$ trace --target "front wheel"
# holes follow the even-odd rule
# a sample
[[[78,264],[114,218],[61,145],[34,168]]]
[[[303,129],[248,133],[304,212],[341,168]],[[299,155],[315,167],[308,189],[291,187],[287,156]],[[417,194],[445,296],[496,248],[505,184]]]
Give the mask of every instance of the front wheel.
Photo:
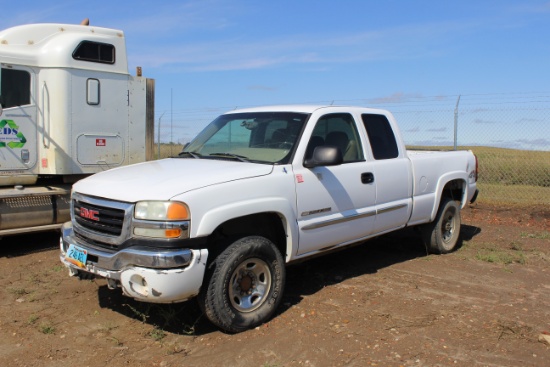
[[[451,252],[456,248],[459,241],[461,222],[460,208],[457,202],[449,198],[442,198],[442,199],[438,213],[434,221],[424,226],[422,230],[422,236],[429,253],[444,254]]]
[[[229,332],[240,332],[257,326],[267,321],[273,314],[281,301],[285,280],[285,272],[284,261],[279,251],[271,241],[263,237],[255,236],[250,236],[239,239],[227,247],[214,261],[209,270],[199,296],[199,302],[206,315],[211,322],[222,329]]]

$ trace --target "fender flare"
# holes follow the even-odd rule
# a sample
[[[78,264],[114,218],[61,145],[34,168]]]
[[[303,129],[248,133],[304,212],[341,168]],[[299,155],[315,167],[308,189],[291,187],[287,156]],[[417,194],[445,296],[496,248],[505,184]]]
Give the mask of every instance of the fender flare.
[[[275,213],[279,215],[286,234],[286,261],[288,261],[297,250],[299,234],[296,222],[296,215],[294,209],[286,199],[282,198],[266,198],[241,201],[217,207],[207,212],[198,220],[199,224],[193,236],[200,237],[205,237],[210,235],[221,225],[230,220],[250,215],[266,213]]]
[[[467,183],[468,181],[468,174],[464,172],[458,171],[454,171],[446,174],[440,177],[437,183],[435,193],[434,207],[432,208],[432,212],[430,216],[430,221],[433,221],[436,217],[443,194],[443,191],[447,184],[453,181],[461,181],[463,187],[463,191],[462,196],[460,199],[462,209],[466,204],[467,193],[468,187]]]

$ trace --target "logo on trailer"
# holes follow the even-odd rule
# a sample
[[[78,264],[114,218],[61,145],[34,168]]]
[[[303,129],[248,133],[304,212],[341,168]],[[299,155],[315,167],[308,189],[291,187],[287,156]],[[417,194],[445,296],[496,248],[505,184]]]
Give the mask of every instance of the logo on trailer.
[[[80,216],[84,218],[96,221],[99,221],[99,211],[89,209],[82,207],[80,209]]]
[[[99,139],[96,139],[96,146],[106,146],[106,139],[101,138],[97,138]]]

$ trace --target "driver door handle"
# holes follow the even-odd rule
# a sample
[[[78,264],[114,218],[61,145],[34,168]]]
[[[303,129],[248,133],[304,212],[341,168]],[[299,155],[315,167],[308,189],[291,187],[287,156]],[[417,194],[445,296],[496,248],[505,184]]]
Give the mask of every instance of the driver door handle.
[[[372,172],[361,173],[361,182],[364,184],[369,184],[374,182],[374,176]]]

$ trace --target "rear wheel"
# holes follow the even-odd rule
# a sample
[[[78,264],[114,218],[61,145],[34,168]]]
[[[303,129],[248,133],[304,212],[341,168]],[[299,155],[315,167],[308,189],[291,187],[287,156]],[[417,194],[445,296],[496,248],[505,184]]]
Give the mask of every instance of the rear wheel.
[[[250,236],[239,239],[227,247],[214,261],[209,270],[199,296],[199,302],[209,320],[218,327],[229,332],[240,332],[257,326],[267,321],[273,314],[281,301],[285,279],[285,272],[284,261],[279,251],[271,241],[263,237],[255,236]]]
[[[422,233],[424,242],[427,248],[430,253],[443,254],[451,252],[456,248],[459,241],[461,222],[460,208],[458,203],[450,198],[442,198],[438,213],[434,221],[424,226]]]

